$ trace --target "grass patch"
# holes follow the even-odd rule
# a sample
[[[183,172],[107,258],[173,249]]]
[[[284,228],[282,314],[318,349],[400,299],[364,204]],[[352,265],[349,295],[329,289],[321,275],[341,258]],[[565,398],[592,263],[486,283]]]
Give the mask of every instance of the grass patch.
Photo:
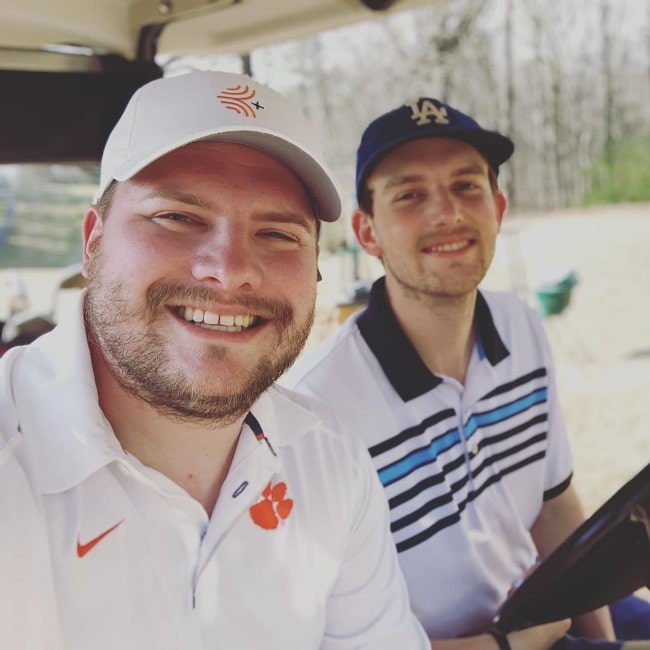
[[[618,143],[614,146],[610,159],[604,154],[593,167],[590,174],[592,186],[590,190],[584,195],[581,204],[586,205],[632,202],[643,202],[650,201],[650,137],[646,137]]]

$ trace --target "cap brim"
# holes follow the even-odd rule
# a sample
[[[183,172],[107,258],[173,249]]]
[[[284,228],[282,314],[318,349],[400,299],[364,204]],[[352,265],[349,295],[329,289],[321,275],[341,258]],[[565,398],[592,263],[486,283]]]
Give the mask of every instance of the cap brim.
[[[141,151],[136,159],[127,159],[114,170],[113,179],[120,181],[127,180],[156,160],[169,153],[193,142],[204,140],[220,140],[247,145],[271,156],[289,168],[303,183],[313,199],[319,219],[330,222],[337,220],[341,213],[341,201],[333,176],[317,159],[314,155],[285,136],[269,130],[251,127],[247,128],[229,126],[221,130],[213,130],[186,135],[178,141],[170,143],[163,149],[156,148],[143,155]],[[110,183],[111,178],[98,191],[96,198],[98,200]]]
[[[482,130],[458,129],[449,128],[439,133],[409,133],[393,139],[377,149],[372,157],[368,159],[363,167],[358,171],[357,186],[358,194],[362,184],[376,164],[391,150],[412,140],[424,138],[448,138],[461,140],[474,147],[487,161],[493,170],[498,173],[498,167],[510,158],[514,150],[514,143],[507,137],[495,131]]]
[[[472,131],[460,130],[454,135],[449,134],[449,137],[455,137],[466,142],[477,149],[486,159],[493,169],[497,171],[499,166],[508,160],[511,156],[514,150],[514,143],[507,137],[497,132],[484,130],[480,131]]]

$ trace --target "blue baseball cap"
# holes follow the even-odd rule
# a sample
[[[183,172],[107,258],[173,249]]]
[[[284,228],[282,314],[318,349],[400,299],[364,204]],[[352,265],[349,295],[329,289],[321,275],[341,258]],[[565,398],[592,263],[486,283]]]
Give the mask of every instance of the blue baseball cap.
[[[357,152],[356,183],[357,198],[359,198],[363,183],[374,166],[392,149],[410,140],[427,137],[444,137],[458,139],[468,143],[481,153],[497,175],[499,166],[510,158],[514,150],[514,144],[509,138],[497,132],[484,129],[472,118],[458,110],[434,98],[422,97],[413,102],[405,104],[377,118],[365,129]]]

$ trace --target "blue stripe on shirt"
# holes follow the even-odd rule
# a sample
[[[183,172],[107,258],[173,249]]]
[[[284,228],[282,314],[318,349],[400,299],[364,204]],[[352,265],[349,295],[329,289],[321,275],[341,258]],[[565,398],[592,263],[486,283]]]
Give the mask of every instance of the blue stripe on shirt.
[[[461,435],[458,428],[454,428],[433,440],[427,447],[417,450],[400,460],[379,470],[378,474],[382,485],[387,486],[402,478],[418,468],[435,461],[439,454],[450,449],[461,441]],[[494,424],[520,414],[533,406],[546,401],[548,393],[546,387],[532,392],[526,396],[488,412],[472,415],[468,420],[464,429],[465,439],[469,440],[479,427]]]

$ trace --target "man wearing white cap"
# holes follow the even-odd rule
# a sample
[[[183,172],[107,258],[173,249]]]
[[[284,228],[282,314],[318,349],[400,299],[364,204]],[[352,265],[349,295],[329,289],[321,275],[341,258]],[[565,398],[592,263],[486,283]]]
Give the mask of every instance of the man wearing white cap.
[[[107,142],[102,162],[100,188],[83,221],[83,274],[88,283],[75,310],[30,346],[12,349],[0,362],[0,639],[12,650],[180,650],[204,648],[261,649],[428,648],[426,635],[413,616],[388,529],[388,512],[380,486],[364,447],[312,413],[309,401],[273,384],[301,350],[313,320],[317,273],[318,220],[331,221],[339,216],[340,200],[310,125],[280,95],[246,77],[218,72],[197,72],[151,82],[136,93]]]

